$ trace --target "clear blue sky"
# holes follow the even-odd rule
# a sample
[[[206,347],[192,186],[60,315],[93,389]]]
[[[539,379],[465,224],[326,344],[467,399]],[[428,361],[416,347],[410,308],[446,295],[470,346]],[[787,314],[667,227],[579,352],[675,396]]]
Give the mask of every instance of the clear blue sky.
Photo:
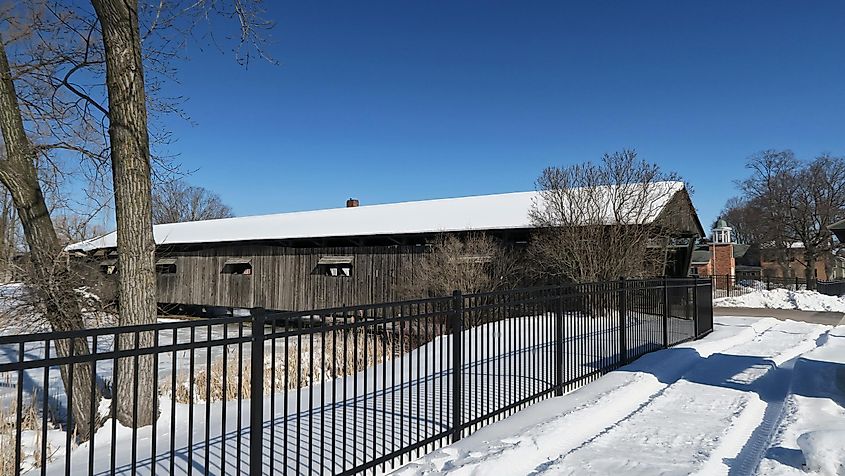
[[[357,197],[364,204],[528,190],[544,167],[582,162],[625,147],[636,148],[642,157],[681,174],[696,189],[693,198],[705,227],[714,219],[728,197],[737,194],[733,182],[744,175],[745,157],[765,148],[792,148],[802,158],[825,152],[845,155],[845,2],[592,2],[393,1],[271,2],[267,16],[276,21],[271,52],[280,63],[277,67],[254,60],[246,70],[216,48],[192,49],[173,92],[189,97],[183,107],[193,121],[169,120],[178,142],[169,148],[188,169],[199,169],[188,181],[215,190],[240,215],[342,206],[346,198]]]

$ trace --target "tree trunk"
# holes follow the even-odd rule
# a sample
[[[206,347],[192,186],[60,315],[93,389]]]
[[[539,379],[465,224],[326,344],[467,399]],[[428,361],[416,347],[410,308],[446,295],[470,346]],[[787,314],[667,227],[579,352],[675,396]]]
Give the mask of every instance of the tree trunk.
[[[36,151],[26,134],[5,49],[0,37],[0,129],[4,138],[6,159],[0,162],[0,180],[9,191],[19,216],[30,252],[32,272],[26,274],[26,279],[44,307],[45,317],[55,331],[79,330],[84,328],[81,312],[73,288],[73,283],[45,202],[36,171]],[[100,395],[91,379],[91,364],[74,364],[72,370],[67,366],[61,366],[61,375],[68,394],[73,394],[73,407],[71,411],[74,427],[66,430],[75,432],[80,440],[88,441],[94,415],[90,415],[91,399],[98,407]],[[72,347],[73,355],[89,355],[89,347],[85,339],[55,341],[56,352],[61,358],[70,355]],[[73,371],[72,385],[68,384]]]
[[[807,284],[807,289],[812,290],[816,289],[816,274],[815,274],[817,259],[816,251],[811,249],[805,249],[805,277]]]
[[[156,297],[154,260],[155,246],[152,230],[150,158],[145,90],[136,0],[91,0],[102,28],[106,65],[106,82],[109,106],[109,131],[113,178],[117,232],[120,322],[124,325],[153,323],[156,319]],[[118,363],[118,374],[116,416],[124,425],[135,427],[150,425],[158,414],[158,402],[156,396],[156,375],[151,354],[138,358],[138,368],[134,367],[132,359],[124,359]],[[155,346],[150,332],[140,335],[139,346],[144,347]],[[134,336],[125,336],[120,341],[121,349],[135,348]]]
[[[0,276],[4,282],[9,282],[12,276],[11,261],[11,250],[9,234],[11,228],[15,226],[14,222],[11,215],[11,197],[7,190],[2,190],[2,210],[0,210],[0,257],[2,269],[0,271]]]

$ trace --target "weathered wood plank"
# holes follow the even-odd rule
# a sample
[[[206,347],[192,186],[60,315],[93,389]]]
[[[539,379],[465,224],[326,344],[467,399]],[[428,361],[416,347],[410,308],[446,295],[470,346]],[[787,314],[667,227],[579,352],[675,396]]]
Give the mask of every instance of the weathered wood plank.
[[[229,245],[190,251],[169,251],[166,256],[176,259],[176,274],[158,274],[159,302],[232,307],[248,307],[261,306],[269,309],[296,310],[364,304],[397,300],[413,274],[414,263],[421,257],[420,247],[408,246],[302,248],[262,245]],[[328,276],[317,271],[320,256],[354,256],[350,276]],[[249,259],[252,269],[252,275],[225,274],[221,272],[227,259]]]

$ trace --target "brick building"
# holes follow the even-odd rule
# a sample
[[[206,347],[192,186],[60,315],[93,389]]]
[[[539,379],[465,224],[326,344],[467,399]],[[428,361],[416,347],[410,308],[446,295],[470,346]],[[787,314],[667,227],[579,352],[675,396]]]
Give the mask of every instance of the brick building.
[[[806,268],[804,258],[804,248],[803,243],[794,243],[786,249],[782,248],[764,247],[761,251],[760,260],[763,276],[773,278],[805,278]],[[845,278],[845,258],[836,254],[829,252],[818,255],[814,273],[815,280],[826,281],[837,280]]]
[[[724,219],[718,219],[709,242],[698,244],[692,255],[691,261],[690,274],[700,276],[724,276],[749,278],[753,277],[784,278],[805,278],[804,249],[803,243],[794,243],[785,249],[781,247],[738,244],[733,241],[731,228]],[[818,257],[814,273],[815,279],[822,281],[845,279],[845,258],[835,253],[825,253]],[[841,233],[845,236],[845,221],[830,227],[835,232],[841,227]]]
[[[738,257],[740,261],[751,248],[746,245],[738,245],[733,242],[732,229],[723,219],[719,219],[712,233],[710,242],[698,245],[692,255],[690,274],[704,277],[715,275],[736,276],[738,269]],[[740,266],[742,271],[753,272],[753,266],[744,264]]]

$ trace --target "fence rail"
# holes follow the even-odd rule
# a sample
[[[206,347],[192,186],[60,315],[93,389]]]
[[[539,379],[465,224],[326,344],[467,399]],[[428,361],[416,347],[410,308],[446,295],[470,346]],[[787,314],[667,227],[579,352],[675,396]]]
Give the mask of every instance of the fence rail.
[[[806,279],[795,277],[788,278],[782,277],[768,277],[757,274],[746,274],[738,273],[734,275],[714,275],[703,279],[710,279],[712,283],[713,294],[714,298],[741,296],[753,292],[766,290],[785,289],[794,291],[815,290],[823,294],[834,296],[845,296],[845,281],[832,281],[812,280],[808,283]]]
[[[331,309],[277,313],[255,309],[252,316],[0,337],[0,474],[379,474],[451,442],[542,399],[568,392],[649,352],[700,337],[713,330],[711,280],[658,278],[481,293]],[[151,386],[139,377],[145,365],[156,375]],[[146,415],[153,415],[150,425],[136,428]]]

